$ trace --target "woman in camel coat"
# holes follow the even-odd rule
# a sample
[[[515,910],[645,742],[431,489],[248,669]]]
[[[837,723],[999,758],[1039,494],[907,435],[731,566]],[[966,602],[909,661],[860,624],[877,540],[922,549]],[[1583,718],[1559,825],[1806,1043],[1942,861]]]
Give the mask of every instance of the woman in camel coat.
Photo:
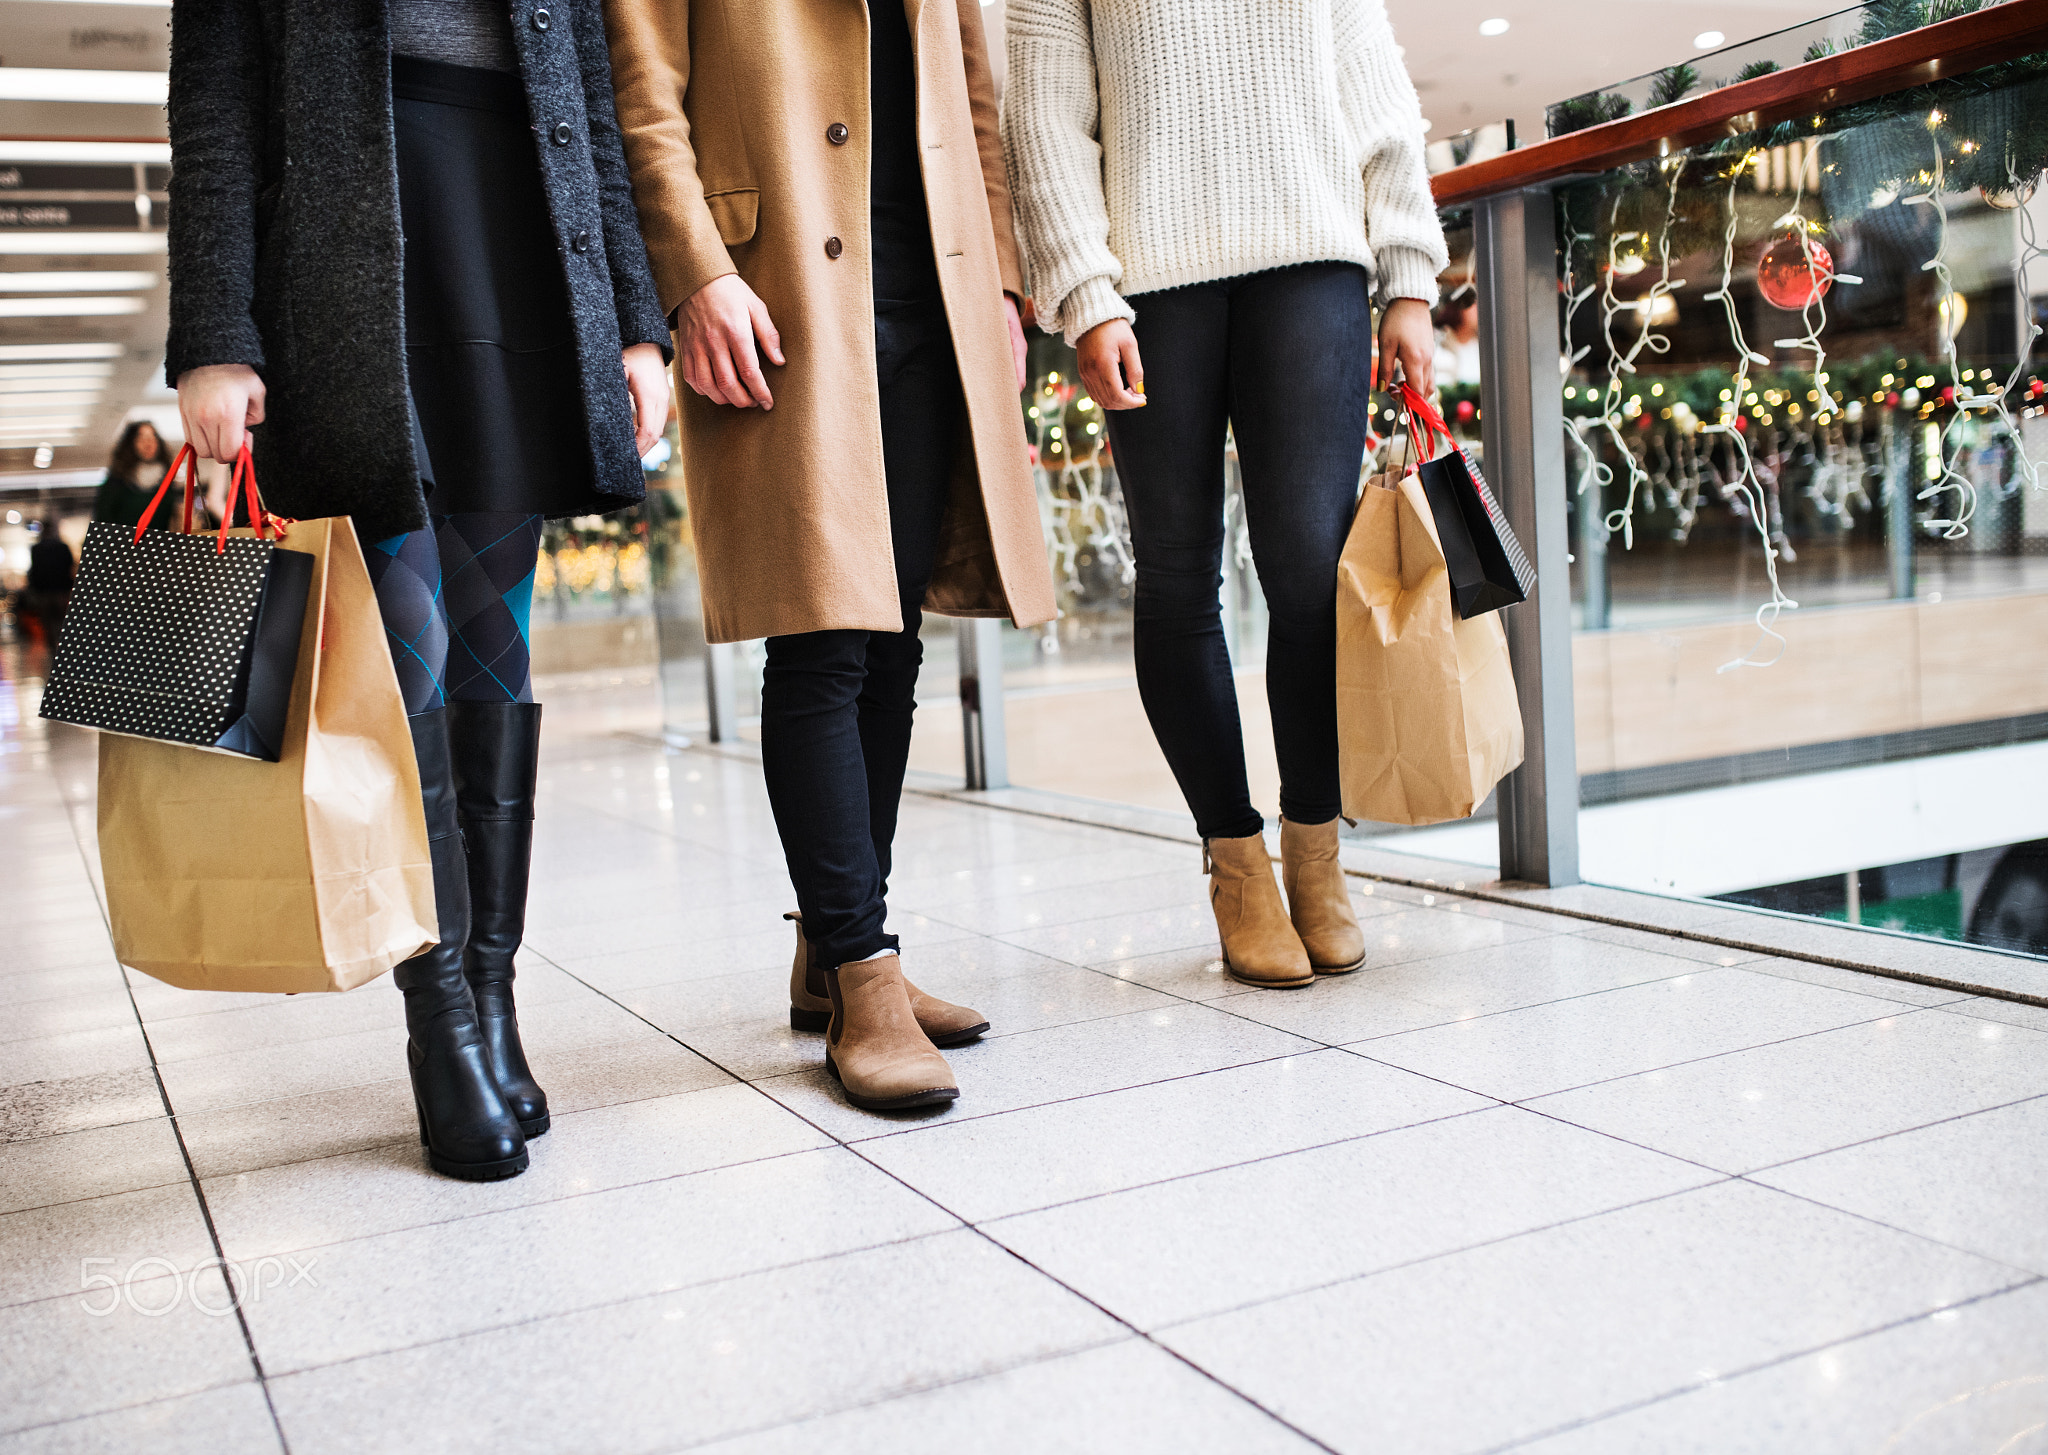
[[[861,0],[767,0],[741,5],[690,0],[607,0],[618,111],[661,308],[670,315],[713,279],[737,272],[763,304],[787,363],[768,363],[763,379],[773,408],[735,408],[680,388],[683,466],[711,642],[837,629],[900,630],[879,419],[870,252],[867,17]],[[904,0],[916,54],[918,127],[930,226],[964,399],[964,423],[938,557],[924,605],[936,613],[1042,622],[1056,614],[1017,398],[1019,384],[1000,297],[1023,292],[980,10],[976,0]]]
[[[967,1041],[989,1028],[979,1013],[926,996],[903,976],[895,937],[886,932],[886,881],[914,711],[921,611],[1039,623],[1055,611],[1017,397],[1023,370],[1019,270],[978,0],[606,0],[618,111],[661,306],[676,329],[683,464],[710,640],[768,637],[762,727],[764,773],[800,908],[790,1024],[827,1033],[827,1063],[855,1105],[883,1111],[950,1101],[959,1091],[938,1047]]]

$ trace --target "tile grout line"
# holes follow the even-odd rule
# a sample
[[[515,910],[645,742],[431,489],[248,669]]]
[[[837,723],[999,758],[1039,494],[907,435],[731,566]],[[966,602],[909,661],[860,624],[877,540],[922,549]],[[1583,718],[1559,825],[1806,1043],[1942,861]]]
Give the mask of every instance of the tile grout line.
[[[246,1315],[233,1267],[226,1256],[215,1221],[169,1094],[163,1080],[154,1047],[125,966],[121,966],[116,955],[116,965],[149,1061],[149,1069],[171,1130],[214,1255],[214,1261],[232,1298],[231,1306],[281,1451],[290,1455],[290,1444],[273,1398],[265,1369]],[[97,883],[93,883],[89,860],[73,816],[77,809],[64,795],[60,779],[57,786],[78,855],[83,864],[111,944],[111,929]]]
[[[1478,1455],[1507,1455],[1507,1452],[1659,1405],[1719,1385],[1727,1385],[1764,1371],[1907,1327],[1947,1311],[1967,1309],[1977,1304],[2009,1296],[2048,1282],[2048,1278],[2036,1276],[1921,1313],[1908,1316],[1811,1347],[1792,1351],[1711,1378],[1680,1386],[1646,1398],[1638,1399],[1587,1418],[1570,1421],[1490,1447]]]

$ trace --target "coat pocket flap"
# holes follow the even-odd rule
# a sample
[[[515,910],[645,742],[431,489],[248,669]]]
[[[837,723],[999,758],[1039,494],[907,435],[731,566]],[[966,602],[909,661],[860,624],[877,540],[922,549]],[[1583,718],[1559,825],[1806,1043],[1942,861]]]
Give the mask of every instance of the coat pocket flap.
[[[752,240],[758,225],[759,189],[740,189],[709,194],[705,198],[723,242],[729,247]]]

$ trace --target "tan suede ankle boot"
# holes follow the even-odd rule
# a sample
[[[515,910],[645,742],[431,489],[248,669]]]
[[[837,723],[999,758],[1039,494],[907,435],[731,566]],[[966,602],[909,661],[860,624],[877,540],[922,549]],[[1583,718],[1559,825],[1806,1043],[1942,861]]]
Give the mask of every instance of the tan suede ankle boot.
[[[1362,967],[1366,960],[1365,941],[1353,907],[1339,859],[1339,822],[1334,819],[1325,824],[1305,826],[1282,820],[1281,836],[1283,879],[1289,913],[1316,975],[1346,974]]]
[[[1312,983],[1315,975],[1301,938],[1288,918],[1262,834],[1239,838],[1205,839],[1205,866],[1211,877],[1211,899],[1228,972],[1244,983],[1270,988],[1298,987]]]
[[[796,1031],[823,1032],[828,1029],[832,1009],[821,964],[803,933],[801,912],[791,911],[783,917],[796,924],[797,942],[790,983],[790,1026]],[[988,1021],[980,1012],[939,999],[904,979],[919,1026],[936,1047],[954,1047],[976,1039],[990,1029]]]
[[[960,1094],[949,1066],[917,1024],[898,956],[892,952],[864,961],[826,970],[825,976],[833,1013],[827,1032],[826,1066],[840,1080],[850,1104],[869,1110],[898,1110],[950,1102]]]

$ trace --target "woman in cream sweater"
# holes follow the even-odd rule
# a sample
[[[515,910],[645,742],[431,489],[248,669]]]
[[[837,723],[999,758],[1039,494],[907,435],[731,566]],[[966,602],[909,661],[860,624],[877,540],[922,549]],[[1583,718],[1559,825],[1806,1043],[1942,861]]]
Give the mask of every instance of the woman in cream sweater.
[[[1335,698],[1335,596],[1338,561],[1353,513],[1371,404],[1373,304],[1380,304],[1380,375],[1430,390],[1435,346],[1429,317],[1447,256],[1424,165],[1420,106],[1379,0],[1009,0],[1004,128],[1013,194],[1039,322],[1078,348],[1082,381],[1104,409],[1132,529],[1137,566],[1136,667],[1149,721],[1203,834],[1225,964],[1238,979],[1265,986],[1299,986],[1364,964],[1364,943],[1337,864],[1340,799]],[[1247,783],[1242,733],[1219,608],[1226,429],[1234,429],[1257,571],[1270,608],[1267,683],[1281,783],[1284,908]]]

